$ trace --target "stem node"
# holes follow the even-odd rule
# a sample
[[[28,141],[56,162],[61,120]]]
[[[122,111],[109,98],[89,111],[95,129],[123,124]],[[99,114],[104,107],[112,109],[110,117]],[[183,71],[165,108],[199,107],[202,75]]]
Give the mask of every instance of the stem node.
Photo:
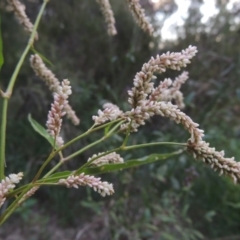
[[[0,88],[0,95],[4,98],[6,99],[10,99],[12,94],[12,92],[6,91],[8,92],[3,92]]]

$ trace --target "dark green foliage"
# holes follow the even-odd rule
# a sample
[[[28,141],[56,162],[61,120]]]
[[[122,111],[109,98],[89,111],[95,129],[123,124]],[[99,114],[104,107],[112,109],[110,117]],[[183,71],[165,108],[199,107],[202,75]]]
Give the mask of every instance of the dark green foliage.
[[[40,40],[35,44],[35,49],[46,57],[53,65],[48,65],[60,80],[67,77],[71,81],[73,92],[70,102],[81,119],[81,125],[75,128],[66,120],[63,127],[64,138],[69,140],[88,129],[93,123],[91,118],[105,101],[110,101],[125,110],[130,108],[127,102],[127,90],[132,87],[132,79],[143,63],[149,60],[150,56],[167,51],[179,51],[191,44],[198,47],[199,52],[188,68],[190,78],[183,88],[186,106],[185,112],[205,130],[205,139],[218,150],[224,149],[227,156],[240,160],[240,60],[239,25],[233,23],[234,14],[229,14],[219,2],[222,11],[208,23],[211,31],[206,32],[206,27],[200,21],[201,17],[198,8],[191,7],[184,29],[176,43],[165,43],[165,49],[157,49],[157,39],[152,39],[142,32],[133,21],[124,1],[112,1],[116,19],[118,34],[112,38],[107,35],[103,18],[95,1],[79,1],[75,0],[63,1],[50,1],[39,29]],[[240,187],[234,185],[227,179],[219,176],[201,162],[197,162],[187,155],[183,154],[166,161],[102,176],[104,180],[113,181],[116,192],[114,196],[105,200],[85,189],[71,190],[60,188],[42,189],[36,196],[39,203],[43,203],[45,209],[61,217],[60,223],[77,225],[92,221],[96,218],[109,219],[109,224],[101,229],[92,229],[104,239],[183,239],[201,239],[203,235],[210,238],[240,235]],[[41,80],[36,77],[26,61],[21,71],[11,100],[7,133],[7,172],[17,172],[26,169],[25,174],[30,180],[50,151],[50,145],[33,131],[27,119],[29,112],[41,125],[45,124],[52,97],[50,92]],[[2,15],[2,35],[5,61],[1,73],[0,87],[5,88],[18,59],[27,41],[27,35],[13,18],[13,14],[5,12]],[[143,129],[130,138],[130,142],[135,144],[156,141],[174,141],[185,142],[189,136],[183,129],[167,119],[157,118],[152,119]],[[119,145],[118,138],[86,152],[68,164],[68,169],[76,169],[95,153],[101,152]],[[160,146],[126,153],[125,159],[134,159],[154,153],[172,152],[173,148]],[[97,133],[91,137],[80,141],[65,151],[65,155],[97,139]],[[40,3],[31,3],[25,0],[30,18],[35,18]],[[158,79],[177,76],[177,72],[169,71]],[[149,48],[149,41],[154,43],[155,48]],[[74,207],[74,212],[68,209]],[[19,213],[25,218],[26,214]]]

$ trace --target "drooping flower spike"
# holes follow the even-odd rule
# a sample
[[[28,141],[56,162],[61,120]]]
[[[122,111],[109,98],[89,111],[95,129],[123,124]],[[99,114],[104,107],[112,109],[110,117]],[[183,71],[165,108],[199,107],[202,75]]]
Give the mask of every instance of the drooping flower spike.
[[[24,30],[30,33],[32,33],[33,29],[33,25],[30,20],[26,14],[25,9],[25,5],[24,5],[18,0],[7,0],[8,3],[10,7],[13,11],[19,23],[23,26]],[[35,39],[36,40],[38,40],[38,35],[36,32]]]
[[[117,34],[117,31],[115,25],[115,20],[113,12],[111,6],[109,2],[109,0],[96,0],[100,7],[100,9],[105,19],[105,21],[107,25],[107,31],[110,36],[113,36]]]
[[[52,93],[55,94],[55,93],[60,94],[59,92],[60,82],[56,77],[52,71],[48,69],[44,63],[39,55],[35,54],[36,55],[31,55],[30,60],[31,66],[33,69],[36,75],[42,79],[49,88]],[[81,120],[77,117],[75,112],[69,104],[67,101],[65,105],[64,104],[64,109],[68,118],[71,120],[74,125],[79,125],[80,121]]]

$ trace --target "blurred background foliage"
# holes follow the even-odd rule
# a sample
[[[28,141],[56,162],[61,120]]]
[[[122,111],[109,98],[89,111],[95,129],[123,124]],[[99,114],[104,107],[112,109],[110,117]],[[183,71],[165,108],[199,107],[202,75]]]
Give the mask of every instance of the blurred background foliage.
[[[163,39],[160,30],[165,22],[179,7],[174,0],[165,1],[161,7],[155,0],[155,6],[146,0],[141,2],[154,26],[158,30],[153,38],[145,34],[134,22],[125,1],[112,0],[118,34],[112,38],[107,35],[105,23],[98,6],[94,0],[86,1],[67,0],[67,1],[51,0],[48,5],[39,28],[40,39],[35,45],[35,49],[47,58],[52,64],[48,65],[59,79],[68,78],[71,82],[73,90],[70,102],[81,119],[81,124],[77,128],[66,120],[63,127],[64,139],[70,139],[88,129],[92,124],[92,117],[105,101],[110,101],[125,110],[130,109],[127,100],[127,90],[131,88],[134,75],[151,56],[169,51],[180,51],[191,44],[197,46],[199,52],[188,68],[190,78],[183,88],[186,107],[184,111],[205,130],[205,139],[218,150],[224,149],[227,156],[235,156],[236,160],[240,160],[240,43],[240,7],[238,3],[229,12],[226,7],[229,1],[220,0],[216,1],[218,13],[206,22],[202,23],[201,0],[192,0],[183,25],[174,27],[176,36],[174,40]],[[116,193],[110,197],[103,199],[88,189],[41,188],[35,196],[24,204],[0,232],[1,239],[7,239],[7,235],[12,235],[19,239],[119,239],[123,240],[152,239],[226,239],[240,239],[240,187],[234,185],[229,179],[222,177],[187,154],[135,169],[105,175],[101,177],[114,183]],[[47,142],[33,131],[27,119],[29,113],[44,126],[52,97],[44,83],[35,75],[26,60],[21,71],[10,103],[7,133],[7,173],[25,171],[25,182],[30,181],[37,169],[43,162],[50,150]],[[4,54],[5,62],[0,74],[0,85],[4,90],[27,41],[28,37],[15,20],[12,12],[7,12],[2,4],[1,14]],[[174,141],[185,142],[189,136],[183,129],[167,119],[155,117],[129,140],[133,143],[142,143],[154,141]],[[61,169],[73,169],[79,166],[95,153],[117,146],[122,139],[116,138],[86,152],[69,163]],[[125,159],[140,157],[153,153],[172,152],[173,148],[154,147],[124,154]],[[25,0],[28,17],[34,20],[42,1]],[[65,155],[88,144],[99,136],[96,134],[73,145],[65,151]],[[179,74],[171,70],[157,78],[174,77]]]

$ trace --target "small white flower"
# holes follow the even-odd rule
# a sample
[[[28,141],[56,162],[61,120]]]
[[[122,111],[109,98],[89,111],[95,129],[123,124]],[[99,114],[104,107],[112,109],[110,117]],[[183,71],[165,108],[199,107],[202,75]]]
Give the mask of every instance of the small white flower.
[[[87,175],[86,175],[83,173],[82,173],[78,176],[71,175],[66,179],[60,179],[58,183],[60,185],[64,185],[69,188],[71,187],[78,188],[78,186],[88,186],[94,189],[94,191],[95,191],[102,195],[103,197],[107,195],[112,195],[114,192],[113,185],[107,182],[103,182],[102,183],[101,178],[97,178],[93,176]]]

